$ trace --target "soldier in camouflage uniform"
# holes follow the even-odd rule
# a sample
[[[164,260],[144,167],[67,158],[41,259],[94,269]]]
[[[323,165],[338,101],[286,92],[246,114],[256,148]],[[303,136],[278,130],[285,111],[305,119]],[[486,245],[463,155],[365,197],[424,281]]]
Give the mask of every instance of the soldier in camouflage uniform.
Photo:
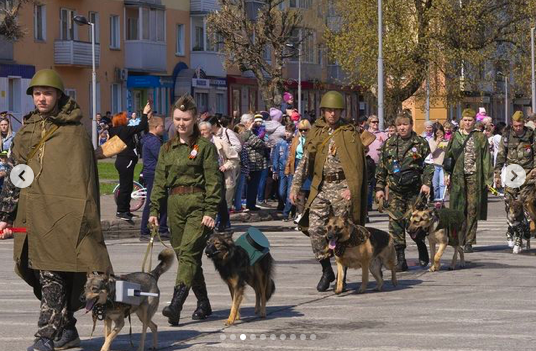
[[[450,158],[455,160],[453,170],[444,169],[448,175],[446,183],[450,190],[449,207],[455,210],[463,211],[466,217],[464,228],[460,231],[459,238],[460,245],[464,245],[464,253],[470,253],[474,251],[472,245],[476,244],[476,237],[478,220],[487,220],[487,197],[488,191],[487,187],[493,183],[493,170],[491,162],[491,155],[487,138],[482,132],[474,129],[476,112],[471,109],[465,109],[462,113],[460,128],[451,138],[445,152],[445,160]]]
[[[300,221],[300,226],[307,226],[312,245],[313,253],[322,266],[322,276],[317,286],[318,292],[326,291],[335,279],[330,260],[333,254],[325,238],[325,227],[331,207],[336,215],[340,216],[348,211],[354,223],[360,225],[365,225],[367,192],[365,153],[358,131],[355,126],[342,120],[341,113],[344,108],[344,97],[339,92],[331,91],[323,96],[320,107],[324,117],[316,121],[312,130],[308,133],[303,157],[295,172],[289,197],[291,202],[295,204],[298,193],[307,177],[312,174],[311,192],[307,201],[304,215]],[[304,222],[309,218],[308,226]]]
[[[413,121],[409,113],[402,113],[396,119],[397,135],[388,139],[381,150],[379,163],[376,173],[376,196],[377,200],[384,198],[384,187],[389,186],[389,207],[400,214],[400,218],[389,218],[389,230],[394,239],[395,247],[397,254],[397,271],[404,271],[408,270],[405,254],[406,243],[405,234],[408,224],[404,214],[415,204],[420,192],[425,195],[429,195],[434,169],[433,165],[423,162],[430,152],[429,143],[413,131]],[[422,238],[415,238],[419,251],[419,259],[421,266],[426,266],[429,261],[426,245]]]
[[[501,172],[504,166],[516,164],[522,167],[529,178],[536,176],[536,145],[534,142],[534,131],[526,126],[522,111],[517,111],[512,118],[512,126],[508,128],[503,132],[498,151],[495,167],[495,174],[496,184],[501,184]],[[514,228],[510,222],[506,233],[508,246],[513,249],[513,253],[519,253],[522,245],[522,235],[528,241],[530,238],[530,231],[528,226],[528,222],[524,216],[523,220],[519,222]],[[513,188],[505,186],[505,197],[510,200],[517,198],[524,186],[517,188]]]

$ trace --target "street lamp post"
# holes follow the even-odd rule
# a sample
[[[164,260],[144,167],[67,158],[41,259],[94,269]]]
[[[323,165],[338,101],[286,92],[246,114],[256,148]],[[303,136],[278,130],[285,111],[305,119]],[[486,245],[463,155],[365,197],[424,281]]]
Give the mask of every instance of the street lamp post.
[[[95,24],[88,21],[84,16],[78,15],[72,19],[79,25],[90,25],[91,27],[92,61],[92,143],[95,150],[98,146],[97,141],[97,128],[96,111],[97,107],[96,96],[96,69],[95,46]]]
[[[286,43],[285,46],[294,50],[298,51],[298,111],[301,115],[302,112],[301,109],[301,103],[302,97],[301,93],[302,89],[301,74],[301,43],[300,43],[297,48],[294,44],[290,43]]]
[[[534,28],[533,26],[530,30],[530,41],[531,57],[532,77],[532,114],[536,113],[536,78],[534,72]]]
[[[506,75],[504,75],[505,83],[505,122],[507,126],[508,124],[508,76]]]
[[[383,68],[383,48],[382,27],[383,23],[382,16],[382,0],[378,0],[378,78],[377,76],[378,84],[378,112],[379,126],[380,130],[384,130],[384,86],[383,75],[384,77]]]

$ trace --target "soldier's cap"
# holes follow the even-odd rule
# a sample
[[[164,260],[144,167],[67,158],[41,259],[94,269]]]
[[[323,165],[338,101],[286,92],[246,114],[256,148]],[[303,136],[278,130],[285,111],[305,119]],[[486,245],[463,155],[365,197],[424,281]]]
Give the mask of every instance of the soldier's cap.
[[[376,138],[376,136],[372,133],[366,130],[362,132],[360,136],[362,142],[364,146],[365,147],[366,147],[373,143]]]
[[[467,108],[463,110],[462,114],[462,118],[469,117],[474,119],[476,115],[476,111],[470,108]]]
[[[189,94],[185,94],[179,98],[175,104],[175,106],[183,112],[191,110],[197,110],[197,107],[194,98]]]
[[[513,114],[512,119],[513,121],[518,122],[524,122],[525,120],[524,115],[522,111],[517,111]]]

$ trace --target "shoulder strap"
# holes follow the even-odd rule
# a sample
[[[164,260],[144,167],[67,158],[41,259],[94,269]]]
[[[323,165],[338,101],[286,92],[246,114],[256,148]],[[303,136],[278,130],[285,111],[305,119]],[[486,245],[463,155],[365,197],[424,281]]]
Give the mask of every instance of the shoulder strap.
[[[32,158],[33,160],[33,158],[37,152],[41,147],[49,138],[59,127],[58,125],[53,125],[49,131],[43,136],[39,142],[32,150],[28,155],[27,157],[27,161],[25,162],[29,163]]]

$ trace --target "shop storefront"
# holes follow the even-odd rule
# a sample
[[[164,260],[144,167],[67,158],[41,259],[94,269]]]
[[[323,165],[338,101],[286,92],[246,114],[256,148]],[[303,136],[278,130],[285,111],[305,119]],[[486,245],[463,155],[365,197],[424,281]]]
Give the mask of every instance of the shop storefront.
[[[170,99],[170,92],[173,85],[173,81],[172,77],[162,76],[155,76],[149,75],[141,76],[129,75],[127,82],[127,110],[129,113],[136,112],[140,115],[147,101],[150,100],[153,102],[153,108],[156,113],[168,116],[171,104],[173,103]]]

